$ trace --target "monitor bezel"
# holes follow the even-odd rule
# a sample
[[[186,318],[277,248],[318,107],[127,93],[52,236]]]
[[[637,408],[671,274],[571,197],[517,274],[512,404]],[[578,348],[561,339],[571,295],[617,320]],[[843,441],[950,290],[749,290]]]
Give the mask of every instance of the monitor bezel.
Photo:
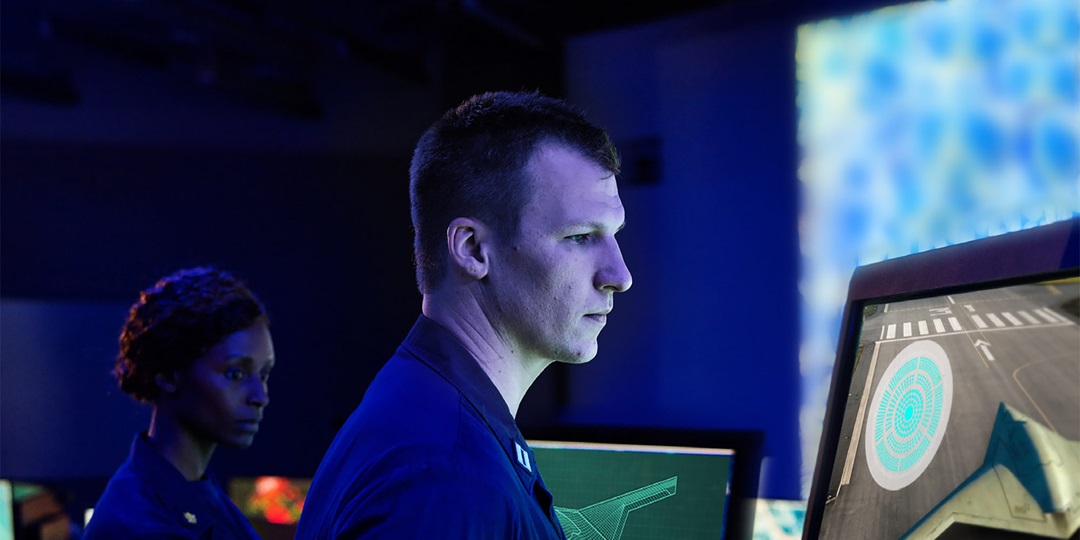
[[[802,539],[815,539],[819,536],[843,418],[843,408],[837,398],[848,396],[853,372],[852,365],[861,335],[863,309],[868,305],[930,297],[1055,279],[1080,275],[1080,216],[1067,220],[906,256],[857,268],[852,276],[844,309],[811,490],[809,496]]]

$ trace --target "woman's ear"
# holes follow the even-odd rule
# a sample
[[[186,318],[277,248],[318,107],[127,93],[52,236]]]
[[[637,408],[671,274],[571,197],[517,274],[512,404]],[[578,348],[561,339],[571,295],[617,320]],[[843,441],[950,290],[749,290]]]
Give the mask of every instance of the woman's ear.
[[[489,229],[480,221],[470,218],[459,217],[454,219],[449,225],[447,231],[447,244],[451,262],[465,274],[476,280],[486,277],[489,271],[489,260],[488,253],[490,238]]]

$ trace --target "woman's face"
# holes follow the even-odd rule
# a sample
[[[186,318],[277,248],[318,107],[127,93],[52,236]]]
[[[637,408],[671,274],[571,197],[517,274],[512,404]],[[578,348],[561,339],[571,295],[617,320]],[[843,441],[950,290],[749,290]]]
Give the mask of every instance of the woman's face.
[[[265,322],[260,320],[248,328],[229,335],[186,369],[175,373],[176,390],[171,396],[179,425],[199,439],[231,447],[244,448],[251,445],[268,402],[268,379],[275,362],[273,346],[269,330]]]

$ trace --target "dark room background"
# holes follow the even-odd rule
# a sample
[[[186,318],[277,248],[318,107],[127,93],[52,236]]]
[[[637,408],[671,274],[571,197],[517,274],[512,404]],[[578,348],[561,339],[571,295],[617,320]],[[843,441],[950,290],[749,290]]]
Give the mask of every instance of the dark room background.
[[[243,276],[269,307],[278,359],[267,416],[253,448],[243,452],[219,451],[213,467],[223,475],[311,476],[338,428],[420,312],[420,298],[413,281],[407,187],[408,159],[417,137],[444,109],[481,90],[536,88],[567,98],[610,131],[625,159],[620,189],[629,220],[620,240],[635,286],[619,298],[595,359],[587,365],[549,369],[526,398],[519,418],[521,425],[606,424],[763,431],[766,436],[762,496],[800,499],[802,464],[799,432],[798,189],[795,135],[795,27],[803,21],[856,9],[850,1],[811,6],[791,1],[676,2],[643,10],[603,1],[584,9],[571,2],[408,2],[399,4],[320,2],[304,8],[245,2],[38,2],[4,0],[0,119],[0,316],[0,477],[29,480],[105,480],[124,459],[133,434],[146,426],[148,413],[119,391],[109,375],[121,322],[139,290],[179,267],[210,263]]]

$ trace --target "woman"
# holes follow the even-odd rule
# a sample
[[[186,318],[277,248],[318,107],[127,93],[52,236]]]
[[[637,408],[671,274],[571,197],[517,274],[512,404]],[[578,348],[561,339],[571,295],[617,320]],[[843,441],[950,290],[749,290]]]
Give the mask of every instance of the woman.
[[[207,268],[195,268],[177,271],[141,293],[139,301],[132,306],[120,338],[120,350],[114,371],[122,390],[154,407],[148,431],[135,437],[129,457],[110,480],[85,531],[85,539],[150,538],[259,538],[249,523],[216,483],[206,477],[206,468],[217,446],[250,447],[268,401],[267,381],[275,359],[265,308],[241,281],[223,271]]]

